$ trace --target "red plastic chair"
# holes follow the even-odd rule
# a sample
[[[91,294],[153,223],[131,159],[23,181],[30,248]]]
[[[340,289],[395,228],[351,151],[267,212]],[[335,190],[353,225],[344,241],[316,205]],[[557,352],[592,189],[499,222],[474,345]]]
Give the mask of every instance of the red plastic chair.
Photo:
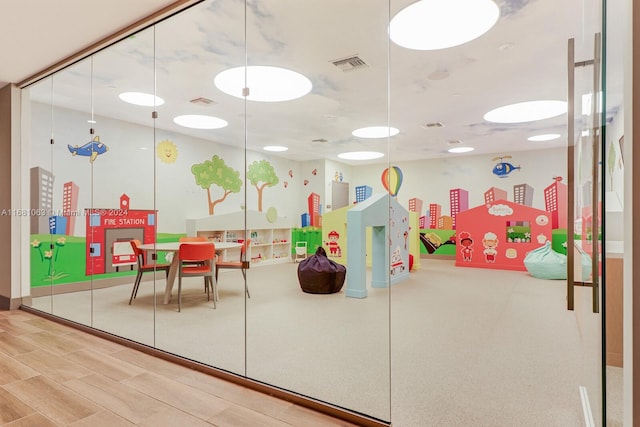
[[[246,269],[250,268],[250,264],[247,260],[247,250],[251,242],[251,239],[246,239],[243,243],[241,247],[240,254],[240,259],[237,261],[216,261],[215,278],[217,284],[218,276],[218,269],[240,269],[242,273],[244,280],[246,294],[249,299],[250,295],[248,287],[246,283]]]
[[[137,260],[137,273],[129,303],[131,306],[132,300],[136,298],[141,279],[143,273],[157,271],[165,271],[167,277],[168,277],[170,265],[168,264],[146,263],[146,255],[144,251],[139,248],[141,242],[138,240],[131,240],[130,242]]]
[[[179,242],[181,243],[194,242],[208,242],[210,241],[206,238],[208,237],[200,236],[184,236],[179,238]],[[206,293],[208,289],[207,283],[206,279],[204,285],[205,291]],[[194,262],[193,264],[195,265],[202,264],[201,262]]]
[[[182,243],[179,247],[178,255],[179,267],[178,275],[179,279],[178,284],[178,311],[181,311],[182,277],[204,277],[207,291],[207,301],[210,297],[209,289],[213,295],[214,308],[216,308],[216,288],[214,279],[215,273],[215,247],[213,243]]]

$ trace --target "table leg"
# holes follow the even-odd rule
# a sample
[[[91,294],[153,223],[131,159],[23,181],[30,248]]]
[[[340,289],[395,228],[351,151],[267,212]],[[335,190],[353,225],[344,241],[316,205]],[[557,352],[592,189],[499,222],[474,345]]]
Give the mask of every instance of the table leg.
[[[169,304],[171,296],[171,292],[175,281],[176,274],[177,274],[179,258],[177,253],[175,253],[171,262],[167,279],[166,281],[166,285],[164,297],[164,304]]]

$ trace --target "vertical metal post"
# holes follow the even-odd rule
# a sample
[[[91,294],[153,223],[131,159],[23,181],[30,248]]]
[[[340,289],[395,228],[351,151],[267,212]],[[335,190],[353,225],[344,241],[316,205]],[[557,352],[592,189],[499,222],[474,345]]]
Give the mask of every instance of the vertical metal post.
[[[574,166],[575,168],[574,152],[575,141],[574,137],[575,91],[575,40],[572,38],[568,40],[568,94],[567,98],[568,106],[567,143],[567,172],[568,176],[567,207],[567,310],[574,310],[574,252],[575,248],[574,243],[575,205],[574,195],[575,191]]]
[[[600,188],[598,179],[599,175],[600,151],[601,127],[599,110],[600,104],[600,80],[601,50],[601,33],[596,33],[594,37],[593,83],[593,100],[591,108],[592,120],[592,151],[593,149],[592,162],[592,310],[595,314],[599,312],[599,281],[600,247],[599,224],[601,213],[599,191]]]

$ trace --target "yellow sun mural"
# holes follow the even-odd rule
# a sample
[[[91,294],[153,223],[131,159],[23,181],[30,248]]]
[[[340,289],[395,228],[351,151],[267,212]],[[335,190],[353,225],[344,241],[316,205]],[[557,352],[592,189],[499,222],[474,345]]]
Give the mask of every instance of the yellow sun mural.
[[[172,142],[168,140],[162,140],[158,145],[156,150],[158,158],[164,163],[173,163],[177,160],[178,153],[176,145]]]

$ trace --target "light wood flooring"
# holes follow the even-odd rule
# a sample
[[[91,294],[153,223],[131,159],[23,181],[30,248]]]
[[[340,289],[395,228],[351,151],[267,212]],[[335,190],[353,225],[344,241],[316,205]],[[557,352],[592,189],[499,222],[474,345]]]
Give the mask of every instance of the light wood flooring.
[[[0,311],[0,426],[92,426],[211,426],[350,426],[355,425],[303,407],[161,359],[23,311]]]

